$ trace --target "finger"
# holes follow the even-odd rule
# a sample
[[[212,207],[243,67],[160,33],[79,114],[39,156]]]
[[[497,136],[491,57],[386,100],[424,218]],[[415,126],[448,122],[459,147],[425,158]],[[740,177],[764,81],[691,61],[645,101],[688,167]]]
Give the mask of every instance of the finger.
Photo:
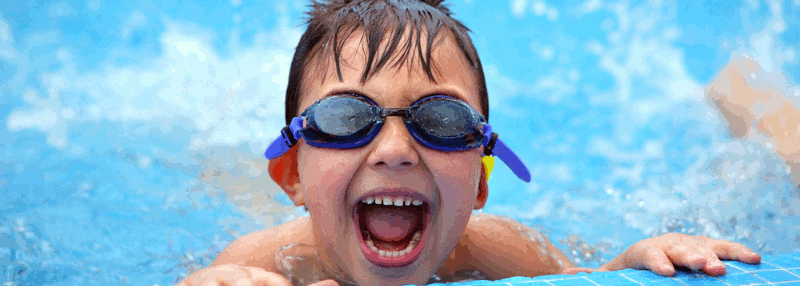
[[[292,286],[289,280],[283,276],[279,274],[267,271],[263,269],[255,267],[243,267],[242,269],[245,271],[252,282],[254,286]]]
[[[243,279],[248,279],[249,277],[248,272],[244,271],[243,267],[235,265],[221,265],[212,268],[216,277],[216,280],[227,285],[233,283],[238,280]]]
[[[703,268],[707,262],[708,259],[699,253],[694,247],[682,243],[672,242],[664,246],[666,255],[672,263],[672,264],[689,268],[693,270],[699,270]]]
[[[726,271],[726,267],[711,248],[707,247],[699,247],[694,250],[704,257],[706,261],[705,265],[700,270],[712,276],[719,276],[724,275]]]
[[[244,278],[236,280],[232,283],[230,283],[230,286],[252,286],[254,285],[252,280],[248,278]]]
[[[738,243],[721,240],[716,240],[710,243],[710,247],[716,254],[720,259],[729,260],[736,260],[747,263],[753,264],[757,264],[761,262],[761,256],[756,253],[743,245]]]
[[[657,274],[664,276],[670,276],[674,275],[675,271],[673,264],[668,257],[664,251],[656,247],[650,246],[645,248],[643,253],[644,257],[639,257],[638,260],[640,265],[631,265],[631,268],[644,268],[649,269]]]
[[[212,273],[212,271],[206,270],[202,270],[195,273],[186,278],[184,281],[187,285],[197,286],[202,285],[219,285],[216,278]]]
[[[310,286],[339,286],[339,284],[333,280],[329,279],[327,280],[325,280],[314,283],[309,285]]]
[[[694,246],[694,251],[696,252],[705,258],[705,264],[700,270],[712,276],[720,276],[725,274],[726,270],[726,266],[722,262],[715,252],[711,247],[714,240],[707,237],[698,236],[691,240],[690,239],[691,246]]]

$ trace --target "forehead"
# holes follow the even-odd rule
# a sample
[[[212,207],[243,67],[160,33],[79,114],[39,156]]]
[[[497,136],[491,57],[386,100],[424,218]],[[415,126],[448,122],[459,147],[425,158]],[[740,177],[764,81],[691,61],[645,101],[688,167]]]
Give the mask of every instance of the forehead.
[[[353,92],[368,96],[382,106],[401,107],[428,95],[443,94],[459,98],[481,112],[477,78],[475,68],[470,65],[464,53],[448,31],[442,30],[431,43],[431,53],[429,63],[426,55],[427,36],[424,32],[420,33],[417,44],[417,36],[412,33],[405,32],[381,69],[373,69],[390,44],[390,39],[385,39],[379,44],[371,63],[368,62],[369,48],[362,32],[356,31],[346,39],[339,52],[339,65],[338,68],[332,52],[320,51],[309,65],[312,69],[305,71],[298,114],[317,100],[338,93]],[[426,71],[425,65],[430,65],[430,76]],[[369,68],[368,77],[363,77]],[[337,72],[341,70],[341,81]]]

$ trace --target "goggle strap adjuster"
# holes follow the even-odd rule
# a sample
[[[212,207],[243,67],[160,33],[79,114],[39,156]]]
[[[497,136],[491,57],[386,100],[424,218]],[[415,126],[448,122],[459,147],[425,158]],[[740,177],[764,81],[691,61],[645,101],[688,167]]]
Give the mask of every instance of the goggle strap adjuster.
[[[297,143],[297,141],[288,125],[286,126],[281,130],[282,137],[284,138],[284,142],[287,146],[292,147]]]
[[[491,137],[487,145],[485,146],[484,151],[484,155],[489,156],[493,156],[493,150],[496,142],[499,136],[497,133],[493,132],[492,133]]]

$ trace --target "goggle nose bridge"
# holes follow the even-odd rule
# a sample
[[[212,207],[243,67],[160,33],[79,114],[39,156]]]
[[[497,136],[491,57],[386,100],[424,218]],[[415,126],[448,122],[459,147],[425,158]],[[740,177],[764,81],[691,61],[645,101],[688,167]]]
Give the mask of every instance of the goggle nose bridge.
[[[410,118],[411,114],[410,116],[409,108],[382,108],[382,109],[379,115],[381,118],[385,118],[388,116],[397,116],[401,117],[406,120]]]

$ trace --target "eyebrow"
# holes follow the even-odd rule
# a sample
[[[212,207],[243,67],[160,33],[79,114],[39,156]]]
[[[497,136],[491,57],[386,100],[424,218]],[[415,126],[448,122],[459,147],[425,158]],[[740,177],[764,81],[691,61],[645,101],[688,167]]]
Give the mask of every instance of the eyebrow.
[[[422,96],[418,98],[414,98],[413,100],[405,99],[404,100],[407,105],[410,105],[424,98],[437,95],[444,95],[452,97],[464,102],[467,103],[463,96],[456,91],[451,89],[438,87],[432,90],[427,92]],[[367,93],[360,90],[347,87],[342,87],[338,88],[335,88],[327,92],[323,98],[325,98],[336,95],[347,94],[354,94],[365,98],[377,104],[377,102],[374,98],[370,97]]]

